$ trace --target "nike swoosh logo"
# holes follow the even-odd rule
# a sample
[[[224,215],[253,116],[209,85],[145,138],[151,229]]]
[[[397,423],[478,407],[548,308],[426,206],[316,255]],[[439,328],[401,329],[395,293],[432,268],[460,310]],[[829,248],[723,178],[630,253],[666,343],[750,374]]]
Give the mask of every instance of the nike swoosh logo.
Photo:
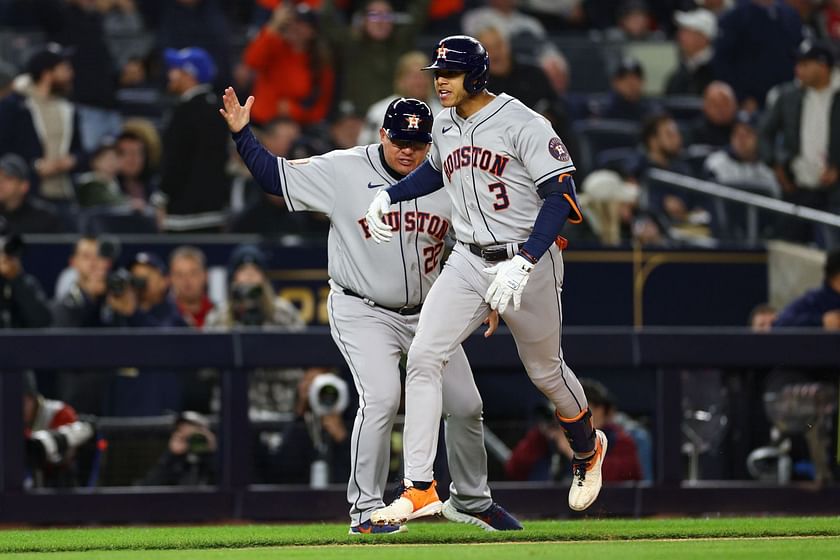
[[[367,186],[370,189],[376,188],[384,186],[384,184],[374,184],[369,182]]]
[[[451,126],[447,127],[443,127],[442,130],[442,134],[445,134],[453,127]]]

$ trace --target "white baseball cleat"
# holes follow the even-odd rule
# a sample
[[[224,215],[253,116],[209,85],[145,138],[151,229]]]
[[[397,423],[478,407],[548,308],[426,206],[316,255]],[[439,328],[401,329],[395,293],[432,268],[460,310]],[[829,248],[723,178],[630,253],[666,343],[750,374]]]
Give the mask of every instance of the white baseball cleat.
[[[416,518],[440,514],[443,506],[436,491],[436,482],[432,482],[431,486],[426,490],[420,490],[413,486],[407,479],[403,484],[399,497],[386,507],[373,511],[371,515],[371,522],[378,524],[401,524]]]
[[[573,477],[568,500],[570,509],[577,511],[582,511],[588,508],[598,497],[602,484],[602,465],[607,451],[608,443],[606,435],[600,430],[596,430],[596,443],[594,455],[585,461],[573,461]]]

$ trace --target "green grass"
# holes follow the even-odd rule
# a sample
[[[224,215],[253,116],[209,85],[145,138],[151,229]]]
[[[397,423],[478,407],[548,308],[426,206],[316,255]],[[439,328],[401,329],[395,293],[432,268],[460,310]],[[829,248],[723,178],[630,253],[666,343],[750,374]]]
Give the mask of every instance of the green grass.
[[[495,544],[478,546],[472,545],[423,545],[347,547],[341,546],[279,548],[274,547],[227,549],[136,551],[102,551],[12,554],[3,556],[11,560],[225,560],[439,560],[452,558],[459,560],[508,560],[512,558],[527,558],[531,560],[566,558],[589,558],[603,560],[707,560],[711,559],[744,560],[788,560],[793,556],[806,554],[811,557],[828,559],[840,556],[840,538],[748,540],[720,540],[649,541]]]
[[[487,533],[470,526],[439,522],[417,522],[409,524],[409,531],[403,534],[373,537],[348,536],[346,524],[200,526],[196,527],[137,527],[15,530],[0,531],[0,553],[84,552],[81,556],[60,554],[49,558],[116,558],[112,551],[142,551],[139,556],[126,555],[125,558],[140,558],[145,550],[182,550],[186,556],[155,554],[155,558],[187,558],[196,556],[196,550],[204,550],[198,556],[209,559],[214,552],[206,549],[239,549],[269,547],[394,543],[403,544],[453,544],[510,542],[527,543],[566,541],[604,541],[652,539],[678,539],[759,537],[840,537],[840,517],[793,518],[783,517],[727,518],[704,519],[531,521],[525,523],[526,530],[521,532]],[[840,538],[808,541],[837,549]],[[248,559],[264,557],[266,551],[242,551]],[[286,559],[293,551],[285,548],[282,555]],[[224,558],[234,558],[232,551],[226,550]],[[92,555],[92,551],[108,552],[101,556]],[[458,552],[459,559],[471,557]],[[593,546],[589,543],[579,543],[575,546]],[[571,544],[562,544],[563,553]],[[692,546],[704,546],[695,541]],[[840,557],[840,553],[829,557]]]

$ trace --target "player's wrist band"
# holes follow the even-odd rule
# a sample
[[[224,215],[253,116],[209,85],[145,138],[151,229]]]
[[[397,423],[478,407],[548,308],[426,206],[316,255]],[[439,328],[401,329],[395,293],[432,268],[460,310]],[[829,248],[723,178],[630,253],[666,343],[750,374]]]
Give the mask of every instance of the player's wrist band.
[[[519,253],[518,254],[524,258],[532,264],[537,264],[538,260],[538,259],[529,253],[524,249],[520,249]]]

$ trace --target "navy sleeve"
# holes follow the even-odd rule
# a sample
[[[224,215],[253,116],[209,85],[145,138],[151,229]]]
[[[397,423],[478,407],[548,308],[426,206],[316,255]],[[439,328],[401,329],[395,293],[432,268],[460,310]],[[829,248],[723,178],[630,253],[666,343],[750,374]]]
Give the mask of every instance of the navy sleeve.
[[[278,166],[277,157],[272,154],[261,145],[254,135],[249,126],[246,125],[241,131],[232,134],[238,152],[249,170],[262,189],[267,193],[282,196],[282,191]]]
[[[792,302],[780,312],[773,324],[774,327],[821,327],[823,312],[818,303],[818,290],[813,290],[805,294]]]
[[[538,214],[531,234],[519,253],[531,262],[535,264],[556,240],[567,220],[573,223],[580,223],[583,219],[575,195],[574,183],[570,175],[562,174],[543,183],[539,186],[538,191],[544,198],[543,205]]]
[[[414,171],[391,187],[386,191],[389,195],[392,203],[414,199],[429,194],[438,190],[443,187],[442,174],[433,167],[427,159]]]

